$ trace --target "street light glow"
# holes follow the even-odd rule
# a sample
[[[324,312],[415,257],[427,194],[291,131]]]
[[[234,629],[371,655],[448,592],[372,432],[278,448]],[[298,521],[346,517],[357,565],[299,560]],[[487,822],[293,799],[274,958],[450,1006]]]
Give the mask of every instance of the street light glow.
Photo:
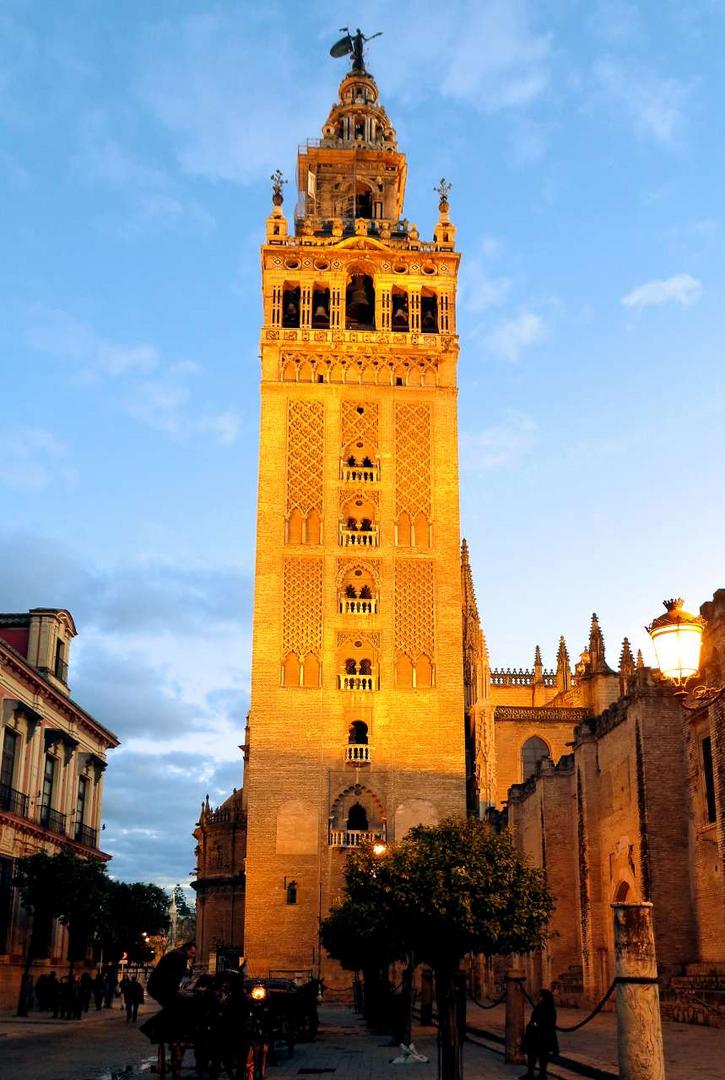
[[[652,639],[659,668],[662,674],[679,685],[699,670],[700,653],[704,628],[704,620],[683,610],[683,600],[679,598],[665,601],[666,613],[653,620],[646,629]]]

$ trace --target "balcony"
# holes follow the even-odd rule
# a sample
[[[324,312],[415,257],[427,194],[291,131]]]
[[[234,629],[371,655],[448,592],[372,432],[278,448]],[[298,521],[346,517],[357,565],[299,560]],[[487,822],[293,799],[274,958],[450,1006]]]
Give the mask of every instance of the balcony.
[[[345,546],[378,547],[379,543],[379,526],[373,525],[368,529],[353,529],[344,525],[339,525],[339,541],[340,545]]]
[[[348,744],[345,748],[345,763],[357,766],[368,765],[371,763],[371,747],[367,744]]]
[[[341,614],[361,615],[365,616],[372,615],[377,613],[377,598],[355,598],[341,597],[339,604],[339,609]]]
[[[82,824],[77,824],[75,832],[75,841],[89,848],[97,849],[98,844],[98,831]]]
[[[376,689],[376,675],[348,674],[338,674],[338,686],[340,690],[353,691],[372,691]]]
[[[66,836],[66,816],[58,812],[47,806],[42,806],[40,814],[40,824],[49,831],[62,836]]]
[[[329,842],[331,847],[354,847],[366,843],[378,841],[386,842],[386,833],[385,829],[370,830],[346,830],[348,829],[336,830],[332,829],[330,832],[330,838]]]
[[[342,480],[347,482],[364,483],[376,482],[380,479],[379,466],[375,464],[365,465],[352,465],[343,461],[341,464],[341,476]]]
[[[20,817],[28,818],[29,796],[7,785],[4,784],[0,786],[0,811],[4,811]]]

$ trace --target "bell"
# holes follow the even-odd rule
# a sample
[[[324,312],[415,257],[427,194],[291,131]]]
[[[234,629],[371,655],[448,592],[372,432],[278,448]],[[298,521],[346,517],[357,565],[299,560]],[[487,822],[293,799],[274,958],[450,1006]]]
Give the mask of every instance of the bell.
[[[319,303],[315,309],[313,317],[316,319],[326,319],[328,315],[327,309],[323,303]]]
[[[353,287],[347,307],[348,313],[354,318],[361,320],[369,315],[370,306],[362,275],[355,275],[353,278]]]

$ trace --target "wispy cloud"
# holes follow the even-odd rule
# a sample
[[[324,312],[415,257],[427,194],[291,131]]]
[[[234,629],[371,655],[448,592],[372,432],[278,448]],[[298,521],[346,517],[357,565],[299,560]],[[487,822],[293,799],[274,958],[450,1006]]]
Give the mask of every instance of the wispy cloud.
[[[685,307],[691,306],[700,298],[702,291],[702,285],[700,281],[688,274],[679,274],[666,279],[649,281],[633,289],[621,298],[621,303],[625,306],[632,308],[640,308],[675,303]]]
[[[637,135],[663,145],[673,144],[684,126],[686,105],[691,94],[691,87],[682,81],[673,77],[664,77],[637,63],[629,63],[614,57],[605,57],[596,62],[594,69],[594,80],[599,92],[615,111],[633,125]]]
[[[460,282],[460,296],[462,305],[468,310],[475,313],[482,312],[491,307],[500,305],[505,300],[511,285],[510,279],[504,276],[494,277],[490,276],[481,261],[474,258],[465,261],[461,269]]]
[[[126,389],[120,398],[128,414],[149,427],[182,438],[195,434],[208,434],[220,446],[230,446],[237,440],[242,423],[235,411],[193,407],[189,382],[202,370],[196,362],[188,359],[166,359],[156,347],[148,343],[119,343],[99,335],[92,327],[61,310],[36,306],[29,312],[26,339],[32,349],[75,364],[84,383],[105,379],[123,380]]]
[[[537,426],[533,419],[525,413],[517,410],[507,410],[501,422],[477,432],[463,431],[461,435],[461,459],[464,469],[471,472],[487,471],[504,468],[511,469],[517,467],[528,452],[536,444]]]
[[[526,349],[544,340],[547,333],[547,328],[543,319],[535,313],[526,311],[515,317],[502,323],[491,332],[484,340],[484,346],[497,355],[513,363],[517,362]]]
[[[17,491],[38,492],[53,484],[59,483],[65,487],[74,486],[78,477],[77,471],[72,463],[70,448],[52,432],[42,428],[19,426],[8,426],[3,431],[3,452],[0,458],[0,484]]]

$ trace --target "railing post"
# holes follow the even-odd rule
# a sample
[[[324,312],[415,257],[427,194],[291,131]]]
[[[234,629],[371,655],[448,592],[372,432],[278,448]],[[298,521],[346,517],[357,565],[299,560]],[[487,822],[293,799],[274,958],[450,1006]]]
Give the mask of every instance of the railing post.
[[[519,969],[513,969],[506,972],[505,977],[505,1062],[511,1064],[523,1064],[526,1060],[523,1047],[525,1024],[525,1002],[523,985],[526,980],[523,972]]]
[[[637,904],[613,904],[614,921],[616,988],[617,1042],[620,1075],[623,1080],[665,1080],[664,1056],[652,915],[653,906],[649,901]]]

